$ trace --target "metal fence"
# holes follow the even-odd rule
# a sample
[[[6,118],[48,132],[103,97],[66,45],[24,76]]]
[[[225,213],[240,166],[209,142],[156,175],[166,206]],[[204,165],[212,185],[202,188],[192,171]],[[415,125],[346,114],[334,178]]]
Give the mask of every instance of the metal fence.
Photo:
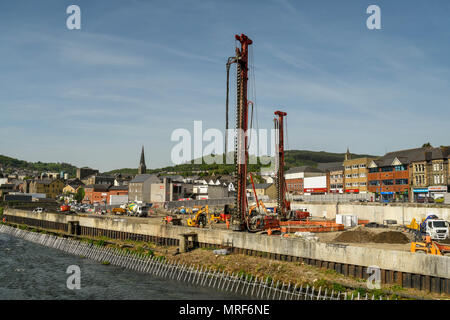
[[[315,195],[298,195],[292,196],[292,200],[297,201],[301,200],[307,202],[347,202],[363,200],[370,201],[372,196],[368,193],[362,194],[337,194]]]
[[[272,280],[268,277],[260,278],[242,274],[215,270],[209,268],[170,261],[156,257],[93,244],[46,234],[36,233],[0,224],[0,233],[6,234],[71,254],[84,257],[101,263],[105,263],[156,276],[185,282],[194,285],[208,287],[256,299],[277,300],[375,300],[375,296],[343,293],[339,291],[324,289],[320,287],[300,286]],[[380,300],[384,299],[380,296]]]

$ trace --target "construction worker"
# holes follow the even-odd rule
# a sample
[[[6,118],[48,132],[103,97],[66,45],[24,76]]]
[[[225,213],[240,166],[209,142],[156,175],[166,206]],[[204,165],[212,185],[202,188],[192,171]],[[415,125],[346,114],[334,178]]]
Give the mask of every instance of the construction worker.
[[[226,219],[226,224],[228,230],[229,228],[229,224],[230,226],[229,219]]]

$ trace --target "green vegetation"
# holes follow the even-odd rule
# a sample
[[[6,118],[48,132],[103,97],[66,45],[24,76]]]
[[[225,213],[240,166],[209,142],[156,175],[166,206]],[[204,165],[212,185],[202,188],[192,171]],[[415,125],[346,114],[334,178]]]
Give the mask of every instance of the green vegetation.
[[[37,162],[30,162],[9,157],[0,154],[0,164],[6,168],[6,172],[9,173],[8,169],[11,168],[34,170],[41,172],[47,171],[52,172],[58,172],[63,171],[69,173],[70,176],[75,176],[76,172],[76,167],[70,164],[66,163],[44,163],[39,161]]]
[[[77,192],[74,197],[75,200],[79,203],[81,203],[84,198],[85,194],[84,188],[80,187],[77,191]]]
[[[194,164],[195,160],[191,161],[187,163],[173,166],[169,166],[157,169],[147,170],[149,174],[162,172],[163,173],[175,173],[185,176],[193,175],[206,176],[213,174],[218,175],[228,175],[235,171],[235,166],[232,164],[226,164],[226,160],[224,155],[221,155],[223,164],[207,164],[203,160],[201,164]],[[285,153],[286,170],[293,167],[308,165],[316,168],[318,163],[334,162],[343,161],[346,153],[333,153],[321,151],[295,150],[287,150]],[[267,161],[260,162],[260,158],[250,157],[250,159],[257,164],[249,164],[249,172],[258,172],[263,167],[269,167],[265,164]],[[137,169],[127,168],[121,168],[106,173],[111,174],[118,173],[125,174],[137,174]],[[352,158],[367,157],[377,157],[372,155],[358,154],[351,154]],[[260,182],[259,177],[255,177],[256,182]]]

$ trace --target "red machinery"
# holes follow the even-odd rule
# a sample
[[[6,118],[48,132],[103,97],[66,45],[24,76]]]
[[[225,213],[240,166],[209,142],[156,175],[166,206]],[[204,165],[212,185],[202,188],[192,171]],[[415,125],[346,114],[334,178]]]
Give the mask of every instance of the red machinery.
[[[277,149],[276,176],[277,196],[277,212],[280,216],[281,220],[303,220],[309,217],[309,212],[297,210],[296,211],[292,211],[290,206],[290,202],[286,199],[286,189],[287,191],[286,183],[284,175],[284,164],[285,166],[284,157],[284,118],[288,113],[280,111],[275,111],[274,115],[279,117],[274,119],[275,130],[278,134]]]
[[[246,134],[248,129],[248,108],[247,93],[248,71],[248,54],[249,46],[253,42],[245,34],[235,35],[235,39],[240,42],[241,48],[236,48],[236,53],[235,57],[229,57],[227,65],[227,76],[229,76],[229,68],[231,63],[237,63],[237,106],[236,127],[237,133],[235,149],[236,179],[236,199],[235,210],[233,210],[231,222],[233,230],[240,231],[247,229],[246,225],[248,210],[246,191],[247,165],[248,159],[248,142]],[[226,127],[228,130],[228,78],[227,80]]]
[[[64,205],[60,206],[60,212],[69,212],[71,207],[68,205]]]

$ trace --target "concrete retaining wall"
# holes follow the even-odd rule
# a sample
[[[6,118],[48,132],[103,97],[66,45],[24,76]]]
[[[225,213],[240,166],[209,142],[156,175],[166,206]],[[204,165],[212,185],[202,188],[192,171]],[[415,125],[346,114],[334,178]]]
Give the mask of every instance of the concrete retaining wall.
[[[321,217],[325,216],[329,219],[334,219],[337,214],[352,214],[357,215],[359,219],[365,220],[369,220],[372,222],[383,223],[383,220],[397,220],[397,223],[405,225],[410,223],[413,218],[420,220],[431,214],[437,215],[439,217],[446,220],[450,220],[450,207],[441,207],[430,205],[391,204],[387,205],[367,203],[355,204],[347,204],[349,203],[340,204],[320,203],[322,204],[312,203],[300,202],[298,203],[292,203],[291,205],[292,209],[305,208],[315,217]]]
[[[310,242],[299,239],[281,237],[277,236],[259,235],[243,232],[233,232],[228,230],[206,229],[145,223],[130,222],[126,219],[98,217],[85,217],[48,213],[35,214],[29,211],[8,209],[3,214],[35,219],[39,219],[56,222],[65,223],[69,221],[79,221],[80,226],[109,230],[155,236],[166,238],[179,239],[182,233],[197,232],[199,242],[220,245],[229,244],[233,247],[304,258],[361,266],[377,266],[382,269],[450,279],[450,257],[415,254],[407,252],[341,245]]]

